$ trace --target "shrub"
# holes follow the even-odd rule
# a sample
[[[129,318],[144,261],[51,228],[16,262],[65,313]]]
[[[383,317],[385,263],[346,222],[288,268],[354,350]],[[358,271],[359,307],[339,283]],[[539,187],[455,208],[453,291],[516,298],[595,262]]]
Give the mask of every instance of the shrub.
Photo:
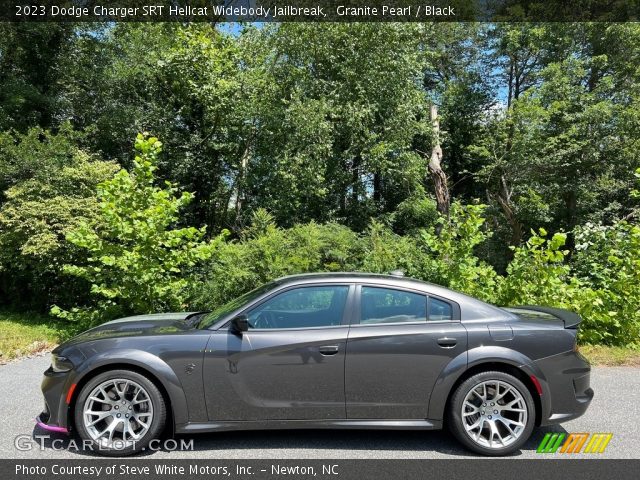
[[[507,275],[502,283],[498,296],[498,303],[510,305],[544,304],[552,306],[566,303],[567,288],[571,283],[570,267],[565,262],[565,257],[570,252],[562,249],[566,242],[566,233],[556,233],[550,239],[544,229],[540,228],[538,233],[531,231],[532,235],[522,247],[511,247],[514,251],[514,256],[507,268]]]
[[[2,296],[18,307],[45,311],[54,303],[65,304],[86,298],[89,286],[83,280],[61,276],[62,264],[82,258],[83,251],[65,240],[65,236],[83,222],[94,221],[98,214],[98,203],[95,197],[98,184],[112,177],[119,167],[115,163],[98,160],[70,145],[68,137],[71,133],[63,131],[54,136],[35,129],[24,136],[10,148],[6,145],[0,145],[0,161],[5,171],[11,171],[13,185],[4,192],[5,201],[0,208],[0,280]]]
[[[423,190],[420,190],[400,203],[399,203],[394,212],[389,216],[395,232],[402,235],[409,234],[414,234],[421,229],[429,228],[434,225],[438,220],[438,213],[435,200],[427,196]]]
[[[10,187],[26,180],[37,178],[43,181],[55,179],[55,175],[63,167],[75,164],[74,158],[78,150],[77,144],[83,139],[84,134],[73,130],[69,123],[64,123],[55,134],[37,127],[29,129],[26,133],[21,134],[11,131],[0,132],[0,192],[3,192]]]
[[[451,207],[450,218],[440,217],[437,222],[439,226],[421,230],[420,235],[421,246],[430,254],[423,257],[422,278],[477,297],[486,301],[494,302],[496,289],[500,278],[496,273],[492,266],[478,258],[475,252],[476,248],[490,237],[491,233],[483,228],[485,221],[483,214],[485,205],[463,205],[456,202]]]
[[[168,182],[163,189],[154,185],[157,157],[161,150],[161,143],[155,138],[139,134],[135,143],[136,154],[132,173],[122,169],[111,179],[98,186],[99,218],[93,223],[83,222],[66,235],[70,243],[87,252],[87,264],[67,264],[64,268],[65,273],[90,281],[93,300],[90,305],[74,308],[68,311],[55,306],[51,312],[58,316],[91,324],[112,318],[118,315],[184,309],[191,272],[198,262],[208,259],[222,242],[226,232],[208,242],[204,242],[205,228],[173,228],[178,221],[180,209],[191,201],[193,195],[185,192],[177,196],[177,188]]]
[[[576,252],[574,259],[577,273],[584,283],[592,285],[595,292],[593,301],[583,307],[585,320],[583,339],[591,343],[601,343],[632,346],[639,346],[640,340],[640,226],[621,221],[611,226],[601,226],[589,224],[578,230],[576,234]]]
[[[252,214],[251,224],[243,233],[240,239],[222,245],[208,263],[206,271],[202,272],[202,280],[194,285],[192,293],[192,307],[198,309],[210,309],[266,282],[285,275],[309,272],[354,270],[358,266],[359,244],[356,233],[344,226],[332,223],[322,225],[315,223],[297,225],[289,229],[283,229],[276,227],[273,217],[264,210],[260,209]]]
[[[422,279],[422,266],[421,253],[414,237],[397,235],[381,223],[373,221],[361,239],[364,251],[361,262],[355,269],[361,271],[377,273],[386,273],[398,269],[403,271],[406,275]]]

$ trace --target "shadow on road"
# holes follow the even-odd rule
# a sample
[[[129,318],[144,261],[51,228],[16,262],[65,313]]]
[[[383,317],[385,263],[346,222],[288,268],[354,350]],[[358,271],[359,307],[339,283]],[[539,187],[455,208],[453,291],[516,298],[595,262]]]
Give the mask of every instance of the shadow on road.
[[[480,456],[466,450],[446,430],[440,431],[324,430],[270,430],[266,431],[246,431],[211,433],[177,437],[179,444],[181,439],[187,442],[192,439],[194,451],[203,453],[203,458],[207,458],[206,451],[229,452],[240,450],[312,450],[320,454],[324,450],[342,450],[348,458],[348,452],[352,452],[354,458],[358,458],[358,451],[393,451],[414,452],[432,451],[451,456]],[[42,441],[44,447],[59,450],[67,450],[71,453],[81,456],[94,456],[98,453],[74,448],[74,443],[79,446],[83,443],[78,438],[47,432],[36,426],[33,431],[33,437],[44,435],[49,436]],[[567,432],[559,425],[537,428],[521,450],[510,456],[517,457],[524,451],[536,450],[545,434],[549,432]],[[141,456],[153,456],[157,451],[144,451]],[[173,452],[176,458],[180,458],[180,452]],[[165,448],[160,448],[159,452],[170,452]]]

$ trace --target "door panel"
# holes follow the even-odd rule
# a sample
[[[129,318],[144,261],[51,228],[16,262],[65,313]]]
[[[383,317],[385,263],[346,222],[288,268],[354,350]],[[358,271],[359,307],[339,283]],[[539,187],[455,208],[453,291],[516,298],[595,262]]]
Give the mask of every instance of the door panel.
[[[223,330],[213,335],[211,345],[205,355],[204,383],[209,420],[224,420],[344,419],[346,414],[344,391],[344,361],[350,308],[346,308],[354,296],[354,286],[321,284],[296,287],[283,289],[247,310],[249,330],[241,334]]]
[[[415,292],[403,292],[407,295],[395,295],[389,290],[384,295],[372,293],[379,288],[372,288],[362,294],[363,286],[358,295],[358,312],[356,318],[365,322],[352,325],[348,335],[345,365],[345,390],[347,419],[426,419],[430,395],[440,373],[453,358],[467,350],[467,332],[459,321],[427,321],[425,311],[428,305],[426,295],[423,304]],[[442,316],[443,312],[441,307],[437,313]],[[430,314],[436,310],[429,308]],[[382,305],[381,299],[387,303]]]
[[[246,332],[241,336],[226,331],[213,335],[211,347],[205,356],[204,382],[209,419],[216,420],[345,419],[344,374],[345,349],[348,326],[315,329],[281,330]]]

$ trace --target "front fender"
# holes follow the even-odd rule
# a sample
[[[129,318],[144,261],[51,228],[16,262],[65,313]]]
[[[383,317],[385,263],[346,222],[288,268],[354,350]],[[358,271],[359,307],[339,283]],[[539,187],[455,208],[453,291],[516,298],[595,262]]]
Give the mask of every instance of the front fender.
[[[542,415],[550,409],[547,380],[540,368],[528,357],[519,352],[505,347],[495,346],[480,346],[467,351],[454,358],[441,372],[435,384],[429,400],[428,419],[433,420],[442,420],[447,406],[447,401],[452,390],[458,380],[470,369],[484,364],[499,363],[510,365],[523,371],[527,376],[535,375],[541,385],[543,393],[541,397]]]
[[[158,380],[168,395],[170,400],[174,423],[186,423],[188,419],[188,404],[180,381],[173,369],[164,361],[157,356],[145,351],[134,349],[114,349],[92,356],[76,368],[76,374],[70,382],[78,384],[91,377],[93,372],[106,366],[115,365],[123,366],[130,365],[147,372]],[[76,391],[74,397],[80,392]]]

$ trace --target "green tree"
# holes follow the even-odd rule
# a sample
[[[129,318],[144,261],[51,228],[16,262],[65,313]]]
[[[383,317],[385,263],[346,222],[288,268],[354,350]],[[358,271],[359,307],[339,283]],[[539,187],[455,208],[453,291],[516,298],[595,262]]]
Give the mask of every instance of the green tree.
[[[631,186],[627,172],[638,163],[638,89],[640,77],[621,52],[621,45],[635,57],[640,41],[637,31],[621,24],[536,24],[504,25],[495,29],[499,41],[496,50],[503,62],[501,73],[507,81],[509,91],[505,108],[487,117],[487,134],[470,150],[485,163],[475,174],[486,183],[487,194],[499,215],[497,223],[509,225],[498,233],[507,244],[520,245],[526,230],[543,225],[553,231],[562,229],[568,232],[568,247],[572,249],[572,230],[584,221],[609,222],[629,212],[627,199]]]
[[[199,263],[210,257],[223,240],[226,232],[208,242],[203,242],[205,228],[172,228],[178,220],[179,210],[193,198],[187,191],[177,196],[177,188],[168,182],[163,189],[154,185],[157,157],[161,150],[161,143],[155,138],[139,134],[135,143],[136,154],[132,171],[121,170],[113,178],[99,185],[98,194],[100,213],[98,221],[92,224],[84,223],[68,233],[67,238],[71,243],[87,252],[87,264],[68,264],[64,266],[65,273],[89,280],[94,301],[88,307],[74,308],[70,312],[54,306],[53,313],[64,318],[94,322],[123,314],[184,309],[190,271]]]
[[[425,258],[423,269],[423,278],[469,294],[490,302],[496,302],[495,293],[500,280],[495,271],[491,266],[477,256],[477,248],[491,236],[491,232],[483,228],[485,221],[483,214],[486,207],[482,205],[463,205],[457,202],[452,205],[450,218],[442,217],[438,218],[439,230],[436,226],[420,231],[420,239],[422,247],[429,254]]]
[[[1,22],[0,27],[0,131],[10,129],[23,132],[30,128],[38,126],[45,129],[54,128],[59,124],[58,116],[63,95],[65,71],[61,68],[61,60],[67,55],[73,44],[74,28],[71,23],[37,22]]]
[[[206,225],[215,230],[235,224],[235,200],[242,189],[242,165],[253,148],[253,104],[256,96],[263,93],[256,91],[253,78],[260,75],[252,56],[256,53],[242,47],[242,40],[221,32],[209,24],[147,24],[121,23],[101,30],[99,35],[78,35],[71,56],[65,62],[70,72],[66,96],[71,117],[78,128],[96,130],[90,138],[92,147],[110,158],[115,158],[127,169],[130,165],[128,139],[140,131],[153,130],[166,143],[166,149],[158,161],[157,177],[178,183],[194,194],[193,201],[186,205],[181,214],[184,225]]]
[[[418,45],[421,26],[409,25],[330,24],[326,25],[282,24],[248,32],[245,42],[250,52],[258,52],[267,88],[262,99],[264,103],[258,110],[258,129],[247,173],[246,204],[249,209],[264,207],[270,210],[280,225],[291,225],[296,222],[340,220],[360,231],[366,227],[370,218],[389,212],[423,183],[426,170],[426,162],[414,149],[413,141],[417,134],[429,135],[428,106],[422,86],[423,62]]]
[[[2,200],[2,193],[10,187],[26,180],[36,178],[50,182],[61,168],[75,163],[75,157],[78,151],[78,144],[82,143],[83,133],[74,130],[69,123],[65,123],[55,132],[37,127],[33,127],[22,133],[10,130],[0,133],[0,204]]]
[[[65,236],[84,222],[98,221],[98,203],[95,197],[98,184],[111,178],[118,169],[117,164],[98,160],[80,150],[67,149],[68,145],[61,138],[54,139],[47,134],[52,144],[44,145],[29,132],[22,140],[16,150],[30,154],[25,157],[20,155],[22,171],[29,171],[30,178],[18,181],[22,175],[16,175],[12,180],[15,184],[5,191],[5,200],[0,209],[0,289],[3,298],[11,301],[15,306],[45,310],[55,303],[67,304],[86,297],[88,288],[84,281],[63,276],[61,270],[63,264],[83,258],[84,251],[65,241]],[[32,169],[31,161],[36,159],[41,168]],[[15,171],[18,166],[10,163],[10,167]],[[60,144],[64,146],[62,156],[59,148]]]

